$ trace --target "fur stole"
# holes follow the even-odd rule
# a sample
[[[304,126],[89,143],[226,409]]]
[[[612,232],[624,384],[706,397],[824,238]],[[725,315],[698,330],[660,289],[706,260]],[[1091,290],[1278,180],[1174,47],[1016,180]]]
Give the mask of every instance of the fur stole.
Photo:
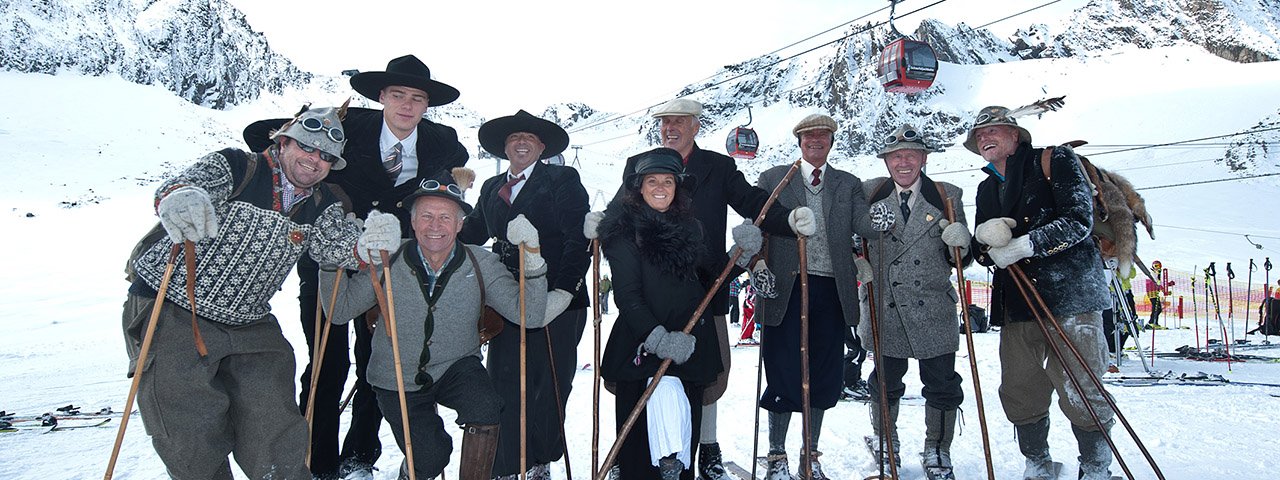
[[[645,205],[634,205],[621,201],[608,206],[599,227],[599,237],[604,247],[617,242],[631,242],[635,244],[644,262],[659,267],[662,272],[680,278],[696,278],[697,267],[706,251],[701,225],[691,215],[683,216],[669,212],[659,212]]]

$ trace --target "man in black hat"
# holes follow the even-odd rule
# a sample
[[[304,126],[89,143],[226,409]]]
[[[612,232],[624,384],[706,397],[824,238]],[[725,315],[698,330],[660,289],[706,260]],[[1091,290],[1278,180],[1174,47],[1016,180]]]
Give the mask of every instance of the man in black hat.
[[[557,125],[521,110],[515,114],[486,121],[477,132],[483,149],[510,162],[509,170],[483,182],[475,210],[469,215],[460,237],[464,243],[483,244],[493,238],[493,250],[513,272],[519,263],[516,248],[506,240],[506,225],[513,218],[523,213],[540,233],[543,254],[548,266],[546,328],[528,331],[526,350],[527,435],[525,439],[529,479],[549,479],[548,464],[559,459],[563,452],[561,420],[577,364],[577,346],[585,329],[588,297],[584,282],[590,259],[582,225],[589,208],[589,198],[575,168],[538,162],[558,155],[570,144],[567,132]],[[509,328],[492,340],[488,352],[488,369],[506,405],[501,420],[502,433],[493,473],[498,476],[518,476],[520,467],[519,403],[520,387],[519,329]]]
[[[348,140],[342,156],[350,162],[348,168],[329,176],[327,181],[338,185],[349,196],[352,210],[359,218],[366,218],[372,209],[393,214],[399,219],[404,239],[412,237],[407,207],[399,204],[400,200],[414,191],[422,181],[439,177],[466,163],[469,158],[454,129],[422,118],[428,108],[448,104],[460,97],[457,89],[432,79],[430,69],[412,54],[390,60],[385,70],[355,74],[349,82],[360,95],[383,104],[382,111],[352,107],[342,122]],[[311,471],[321,478],[353,473],[369,474],[382,449],[377,433],[382,417],[364,375],[370,351],[371,328],[356,328],[355,354],[357,379],[351,408],[353,417],[340,456],[338,450],[339,406],[350,366],[346,326],[332,326],[318,380],[312,437]],[[304,256],[299,265],[301,322],[311,351],[316,343],[317,265]],[[285,119],[256,121],[244,130],[245,141],[255,150],[265,143],[270,132],[283,124]],[[308,365],[301,377],[300,406],[305,411],[313,365]]]

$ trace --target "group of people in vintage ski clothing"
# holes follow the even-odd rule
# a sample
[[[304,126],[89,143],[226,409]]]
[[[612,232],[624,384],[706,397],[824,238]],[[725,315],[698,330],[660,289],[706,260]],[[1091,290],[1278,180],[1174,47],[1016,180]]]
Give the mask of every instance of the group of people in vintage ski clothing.
[[[587,318],[591,242],[598,241],[610,269],[609,284],[617,314],[598,369],[613,395],[620,449],[612,476],[624,479],[727,479],[717,434],[718,401],[729,387],[728,281],[746,272],[755,295],[766,384],[757,404],[767,412],[767,479],[798,475],[825,479],[820,442],[825,411],[835,406],[847,384],[847,340],[875,353],[875,368],[868,379],[872,432],[866,441],[887,473],[900,466],[899,407],[909,358],[917,361],[923,387],[925,435],[915,450],[930,478],[953,478],[950,450],[964,393],[956,367],[959,298],[949,279],[959,264],[995,266],[992,321],[1000,330],[1001,404],[1016,429],[1028,479],[1052,479],[1061,467],[1048,453],[1049,407],[1055,391],[1077,439],[1081,479],[1108,479],[1111,456],[1104,437],[1113,416],[1100,389],[1064,383],[1065,369],[1102,371],[1106,363],[1100,311],[1110,307],[1098,249],[1091,237],[1092,207],[1087,184],[1069,147],[1037,148],[1006,107],[985,107],[970,128],[964,146],[987,161],[971,235],[960,188],[922,173],[934,146],[913,125],[898,125],[879,148],[888,176],[865,181],[827,162],[842,130],[830,115],[808,114],[792,128],[801,158],[762,172],[753,186],[730,157],[698,147],[702,104],[689,99],[675,99],[655,109],[662,146],[627,158],[618,192],[603,211],[593,212],[577,170],[543,162],[568,148],[569,135],[561,126],[521,110],[479,126],[480,147],[510,164],[467,199],[474,177],[455,129],[423,118],[427,109],[457,100],[459,90],[433,79],[427,66],[411,55],[390,60],[385,70],[351,76],[352,89],[383,106],[382,110],[340,107],[304,108],[292,117],[257,121],[244,130],[249,152],[231,148],[209,154],[156,189],[155,211],[165,235],[140,243],[122,318],[128,354],[141,369],[139,409],[156,451],[173,478],[231,478],[230,454],[250,478],[371,478],[382,448],[377,433],[384,418],[403,453],[399,478],[436,478],[444,472],[455,444],[437,407],[453,409],[463,437],[459,475],[464,480],[551,478],[549,465],[566,455],[564,419]],[[293,353],[267,303],[297,265],[301,321],[311,359],[295,392]],[[1030,277],[1087,364],[1056,359],[1007,271],[1015,263]],[[350,361],[348,324],[353,325],[356,374],[351,425],[339,449],[339,420]],[[797,411],[805,421],[801,444],[787,446],[787,432]],[[1081,397],[1100,413],[1101,425],[1087,416]],[[748,220],[730,227],[728,209]],[[622,433],[633,410],[640,420]],[[664,363],[670,366],[646,393]]]

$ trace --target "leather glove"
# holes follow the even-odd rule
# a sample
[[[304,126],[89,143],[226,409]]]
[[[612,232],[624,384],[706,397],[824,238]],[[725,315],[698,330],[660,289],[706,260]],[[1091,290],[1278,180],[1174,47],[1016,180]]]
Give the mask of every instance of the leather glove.
[[[546,302],[546,309],[545,320],[549,323],[565,311],[573,298],[572,294],[562,289],[555,289],[548,292]]]
[[[694,351],[696,342],[696,338],[681,331],[670,332],[660,325],[652,330],[644,342],[643,348],[647,351],[654,354],[663,359],[670,359],[676,364],[682,364],[688,360]]]
[[[598,238],[598,228],[600,223],[604,217],[604,212],[591,211],[586,214],[584,218],[583,232],[585,237],[589,240],[593,240]]]
[[[740,267],[747,268],[748,262],[761,250],[763,243],[763,237],[760,229],[749,221],[744,221],[744,223],[734,227],[732,230],[732,234],[735,244],[734,246],[742,249],[742,253],[738,258],[737,263]]]
[[[871,265],[868,260],[860,256],[855,256],[854,261],[856,272],[857,280],[863,284],[872,283],[874,276]]]
[[[941,236],[942,241],[949,247],[956,247],[966,249],[970,246],[971,240],[971,236],[966,226],[962,223],[952,223],[945,219],[940,219],[938,224],[942,231]]]
[[[980,243],[993,247],[1002,247],[1006,245],[1012,237],[1011,228],[1017,225],[1015,219],[1007,217],[1000,217],[987,220],[975,228],[975,236]]]
[[[357,242],[357,254],[362,261],[369,264],[381,264],[381,257],[377,252],[382,251],[394,252],[400,245],[401,235],[400,223],[396,215],[371,210],[364,224],[364,229]]]
[[[813,211],[807,207],[797,207],[790,212],[788,216],[788,223],[792,230],[796,235],[811,236],[816,232],[816,219]]]
[[[1006,245],[999,247],[994,247],[987,252],[990,257],[997,267],[1004,268],[1022,259],[1030,257],[1035,253],[1032,245],[1028,236],[1024,235],[1015,238]]]
[[[545,266],[545,262],[538,249],[540,245],[537,230],[527,219],[524,215],[520,214],[509,222],[507,228],[507,241],[514,245],[523,245],[525,256],[525,275],[530,274]]]
[[[218,230],[218,219],[208,193],[202,188],[194,186],[184,186],[171,192],[161,199],[156,209],[161,223],[173,243],[181,243],[185,241],[197,242],[215,236]]]
[[[755,291],[757,297],[770,299],[777,298],[778,294],[776,287],[776,278],[769,268],[764,260],[759,260],[755,264],[749,271],[749,277],[752,287]]]

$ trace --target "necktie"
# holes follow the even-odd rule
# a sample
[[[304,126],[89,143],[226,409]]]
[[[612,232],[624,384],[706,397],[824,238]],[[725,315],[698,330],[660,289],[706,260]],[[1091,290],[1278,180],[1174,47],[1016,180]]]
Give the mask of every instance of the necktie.
[[[525,178],[523,174],[519,175],[521,176],[515,177],[508,176],[508,180],[499,190],[498,195],[509,205],[513,204],[511,199],[513,187]]]
[[[397,142],[393,147],[391,152],[384,161],[383,163],[388,175],[393,182],[398,178],[403,166],[402,157],[403,147],[402,143]]]
[[[812,172],[811,186],[818,186],[821,182],[820,175],[822,170],[818,169],[814,169]]]
[[[901,202],[900,206],[904,223],[909,219],[910,211],[909,202],[911,191],[904,191],[900,193]]]

